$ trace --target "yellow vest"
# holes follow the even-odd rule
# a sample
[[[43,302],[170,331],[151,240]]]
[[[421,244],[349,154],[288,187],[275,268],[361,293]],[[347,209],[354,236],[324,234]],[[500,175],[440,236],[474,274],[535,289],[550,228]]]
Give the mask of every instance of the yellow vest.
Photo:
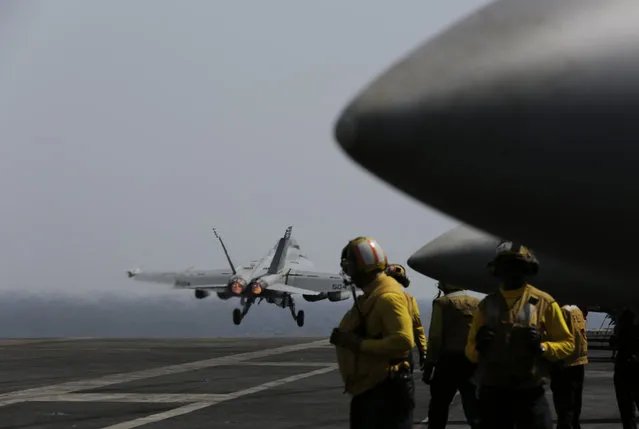
[[[562,311],[565,321],[574,337],[575,341],[575,351],[567,358],[563,362],[565,366],[571,366],[584,365],[588,363],[587,351],[586,322],[581,311],[577,306],[571,305],[566,305],[562,307]]]
[[[476,379],[480,386],[485,386],[515,389],[521,389],[539,386],[547,382],[549,374],[549,364],[533,354],[523,337],[524,327],[535,326],[541,330],[543,339],[545,332],[541,323],[542,316],[550,307],[554,301],[551,296],[528,284],[518,300],[510,310],[500,291],[488,295],[479,305],[479,309],[485,317],[488,326],[495,330],[496,334],[488,350],[480,354]]]
[[[479,299],[470,295],[465,291],[458,291],[440,297],[435,300],[441,307],[442,311],[443,336],[441,350],[441,354],[459,354],[463,355],[474,313],[477,309],[480,301]]]
[[[413,334],[416,345],[421,356],[425,355],[427,347],[426,337],[421,319],[419,312],[417,303],[415,297],[405,291],[408,301],[408,307],[411,319],[413,322]]]
[[[338,327],[343,330],[358,332],[362,328],[361,323],[360,312],[365,317],[364,331],[364,339],[380,339],[390,334],[384,325],[382,312],[375,304],[382,300],[392,300],[396,303],[403,303],[406,307],[407,313],[410,314],[407,297],[402,286],[389,276],[382,274],[373,282],[376,284],[369,293],[358,297],[356,303],[345,315]],[[405,334],[412,339],[410,347],[394,356],[387,356],[370,353],[354,353],[346,348],[336,347],[337,360],[339,371],[345,385],[345,391],[353,395],[358,395],[374,387],[388,378],[390,373],[392,359],[398,359],[407,358],[414,344],[413,329],[409,329]]]

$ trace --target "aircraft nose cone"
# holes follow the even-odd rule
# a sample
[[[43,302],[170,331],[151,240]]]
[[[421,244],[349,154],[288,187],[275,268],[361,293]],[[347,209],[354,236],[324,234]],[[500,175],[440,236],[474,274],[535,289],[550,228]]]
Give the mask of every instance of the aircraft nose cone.
[[[499,168],[509,169],[531,154],[518,151],[518,144],[538,140],[579,145],[586,139],[594,141],[609,138],[619,128],[632,135],[618,137],[631,140],[639,136],[636,113],[630,114],[639,104],[639,0],[499,0],[490,4],[411,52],[368,86],[342,111],[334,126],[334,138],[351,158],[381,178],[436,208],[447,211],[456,191],[473,188],[469,195],[495,188],[506,173]],[[474,183],[478,175],[492,175],[492,182],[481,185]]]
[[[487,263],[491,261],[495,254],[495,250],[499,240],[494,237],[483,234],[479,231],[465,225],[461,225],[441,235],[427,244],[411,255],[407,261],[407,265],[416,271],[427,276],[438,280],[443,278],[448,280],[483,277],[489,278],[489,274],[486,268]]]

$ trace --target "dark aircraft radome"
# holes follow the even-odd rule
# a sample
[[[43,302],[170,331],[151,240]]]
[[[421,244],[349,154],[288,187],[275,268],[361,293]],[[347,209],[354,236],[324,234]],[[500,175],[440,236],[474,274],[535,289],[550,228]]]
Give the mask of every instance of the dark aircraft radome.
[[[494,235],[524,242],[539,252],[584,265],[595,266],[633,281],[638,264],[639,230],[639,0],[504,0],[491,3],[415,50],[375,80],[345,108],[335,126],[335,137],[350,157],[382,179],[432,207]]]
[[[495,291],[498,285],[496,280],[489,272],[485,265],[495,257],[495,249],[501,239],[466,225],[461,225],[442,234],[419,249],[408,259],[407,264],[413,269],[420,273],[437,280],[450,282],[468,289],[483,293],[489,293]],[[540,264],[539,273],[530,281],[536,286],[550,293],[561,305],[574,304],[586,307],[592,311],[598,311],[616,315],[618,311],[636,299],[637,291],[625,282],[588,267],[573,265],[546,254],[535,252]]]

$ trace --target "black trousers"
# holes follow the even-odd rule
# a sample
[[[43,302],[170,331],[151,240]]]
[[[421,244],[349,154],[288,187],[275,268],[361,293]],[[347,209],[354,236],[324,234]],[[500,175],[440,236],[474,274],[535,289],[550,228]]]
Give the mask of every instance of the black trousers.
[[[580,429],[580,418],[582,406],[582,400],[585,370],[585,365],[579,365],[575,366],[563,367],[558,366],[552,368],[550,385],[553,396],[553,401],[557,417],[557,425],[556,429]]]
[[[405,381],[388,379],[371,389],[352,398],[350,408],[350,429],[412,429],[413,425],[414,395],[414,382],[412,378]]]
[[[462,400],[462,404],[467,422],[473,429],[479,428],[478,401],[476,395],[476,388],[470,381],[474,371],[474,365],[463,355],[442,356],[435,367],[430,386],[431,396],[428,413],[428,429],[444,429],[448,421],[450,404],[458,390]]]
[[[479,391],[480,421],[481,429],[552,429],[552,417],[549,404],[545,397],[543,387],[521,390],[503,389],[482,387]]]
[[[617,360],[614,369],[614,384],[618,407],[620,415],[622,421],[623,429],[636,429],[637,425],[635,419],[636,407],[639,407],[639,363],[633,362],[626,362]]]

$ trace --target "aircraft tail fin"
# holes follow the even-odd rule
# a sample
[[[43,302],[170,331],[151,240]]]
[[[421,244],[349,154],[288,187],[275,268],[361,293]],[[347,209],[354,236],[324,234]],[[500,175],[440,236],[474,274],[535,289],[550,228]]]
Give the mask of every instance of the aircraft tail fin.
[[[287,251],[289,246],[291,234],[292,234],[292,226],[288,226],[286,230],[283,237],[279,241],[275,253],[272,258],[271,263],[267,272],[269,274],[274,274],[280,271],[285,263]]]
[[[236,269],[231,259],[224,243],[221,237],[218,233],[215,228],[212,228],[213,232],[215,236],[219,241],[221,245],[228,262],[232,271],[235,276],[236,273]]]

